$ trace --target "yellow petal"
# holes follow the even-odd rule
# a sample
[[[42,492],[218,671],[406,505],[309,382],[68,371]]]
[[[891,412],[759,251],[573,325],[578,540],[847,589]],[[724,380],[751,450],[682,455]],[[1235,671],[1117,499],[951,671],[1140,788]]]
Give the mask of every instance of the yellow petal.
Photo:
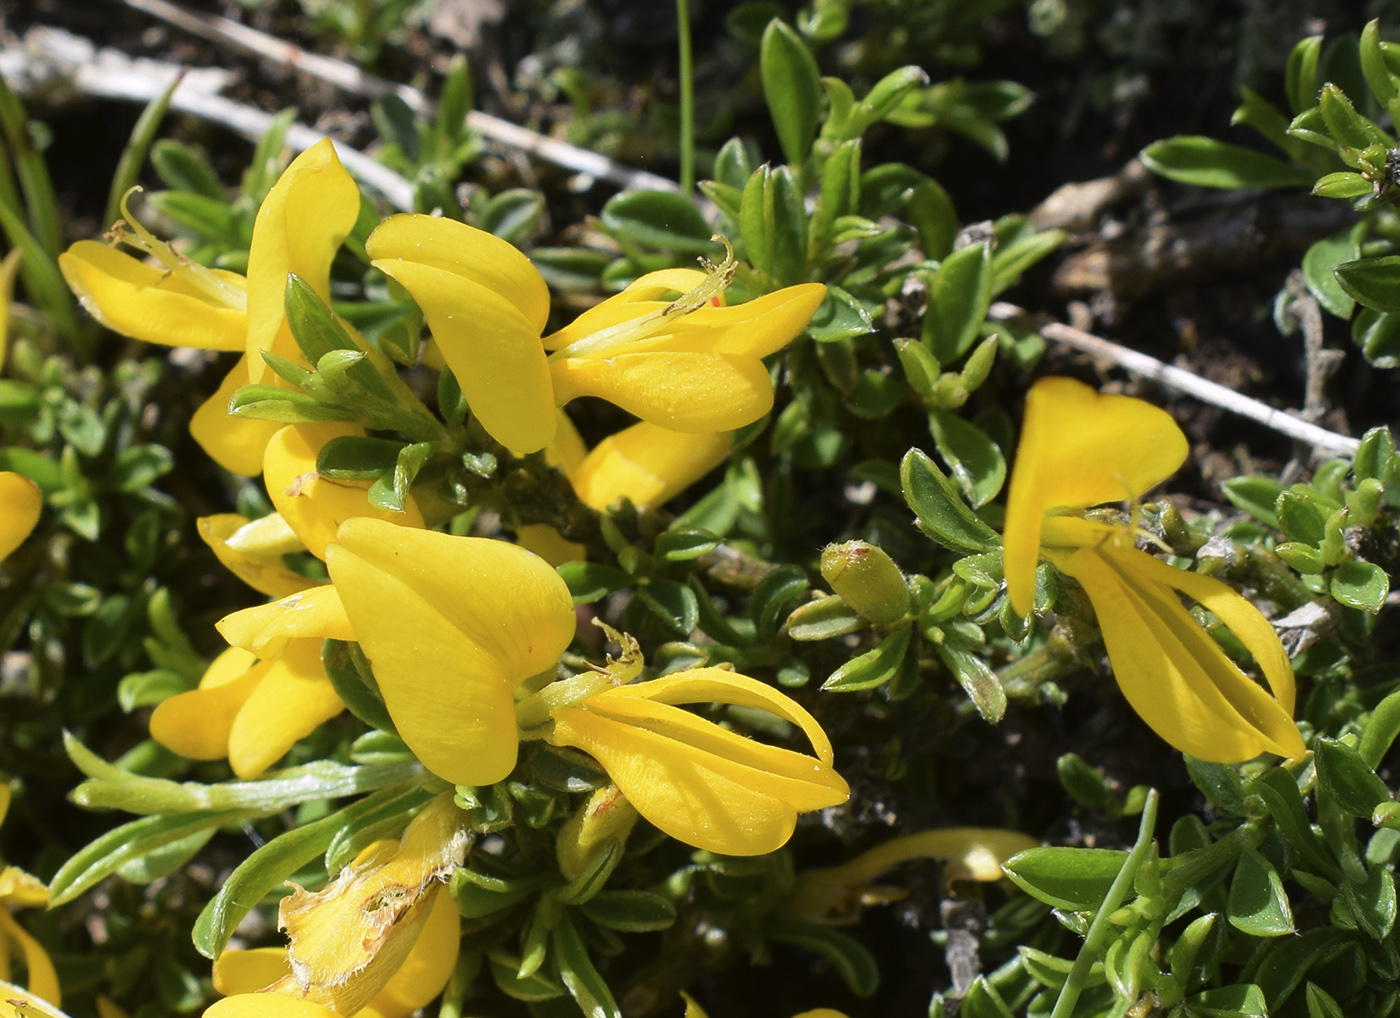
[[[588,699],[583,707],[556,711],[553,743],[580,748],[596,758],[640,814],[667,834],[702,849],[733,855],[754,855],[776,850],[790,838],[798,813],[838,804],[848,798],[848,786],[833,768],[830,742],[812,716],[780,692],[744,676],[710,667],[606,691]],[[695,702],[723,702],[764,709],[799,725],[812,743],[817,758],[751,741],[672,705]]]
[[[49,899],[48,887],[36,877],[15,866],[6,866],[0,872],[0,903],[21,908],[46,906]]]
[[[190,433],[210,457],[230,472],[247,476],[255,476],[261,472],[265,450],[270,440],[284,425],[277,422],[229,416],[229,404],[236,390],[249,383],[248,357],[244,354],[227,374],[217,391],[197,409],[191,420]]]
[[[782,289],[742,304],[723,307],[704,307],[675,321],[670,331],[639,341],[629,349],[639,352],[650,350],[696,351],[764,357],[783,348],[805,328],[826,295],[827,287],[817,283],[807,283]]]
[[[567,585],[547,563],[523,549],[508,543],[399,528],[370,518],[354,518],[341,526],[338,543],[327,548],[327,565],[401,737],[430,771],[456,784],[488,784],[503,779],[514,766],[518,746],[513,693],[518,682],[553,667],[574,636],[576,620]]]
[[[23,256],[23,248],[13,248],[0,263],[0,369],[5,365],[8,348],[8,332],[15,277]]]
[[[511,244],[489,233],[450,219],[419,214],[398,214],[382,222],[366,240],[366,250],[372,260],[401,260],[435,268],[481,287],[510,303],[527,322],[534,337],[538,338],[547,321],[550,303],[548,288],[528,258]]]
[[[43,502],[41,490],[31,480],[15,472],[5,471],[0,473],[0,562],[6,558],[23,543],[36,526],[40,516]]]
[[[603,440],[569,476],[579,500],[601,512],[625,496],[638,506],[658,506],[672,498],[727,459],[732,439],[729,432],[696,435],[680,433],[642,422]]]
[[[18,924],[4,907],[0,907],[0,936],[19,946],[23,954],[27,975],[27,989],[31,993],[56,1007],[61,1006],[61,990],[52,961],[43,947]]]
[[[162,746],[183,757],[195,760],[215,760],[227,757],[229,736],[238,713],[271,667],[269,663],[258,663],[253,655],[239,648],[230,648],[214,660],[201,682],[201,688],[172,696],[155,707],[149,722],[150,736]]]
[[[331,481],[321,477],[316,470],[317,456],[327,443],[336,437],[364,436],[364,429],[354,425],[334,423],[288,425],[277,432],[267,446],[263,471],[268,494],[282,518],[293,530],[312,554],[324,559],[326,545],[334,540],[339,524],[352,517],[367,516],[404,526],[423,528],[424,520],[411,495],[406,499],[403,513],[382,509],[370,504],[368,497],[369,485]]]
[[[233,771],[243,780],[255,778],[283,756],[296,742],[313,732],[320,724],[338,715],[344,708],[325,671],[321,657],[320,638],[291,640],[280,658],[269,663],[270,667],[237,714],[229,734],[228,757]]]
[[[212,981],[216,991],[225,996],[256,992],[270,986],[291,973],[286,949],[282,947],[267,947],[248,950],[225,950],[213,963]]]
[[[555,431],[555,401],[538,328],[512,300],[480,282],[435,265],[400,258],[375,260],[374,265],[409,290],[425,316],[434,340],[455,377],[472,412],[491,436],[508,448],[523,453],[538,451],[550,441]]]
[[[381,991],[371,1000],[370,1007],[383,1018],[406,1018],[420,1008],[424,1007],[442,992],[455,969],[461,945],[460,914],[450,894],[439,893],[432,905],[425,923],[412,949],[403,963]]]
[[[86,240],[75,243],[57,259],[64,278],[86,310],[104,326],[123,335],[156,344],[228,351],[244,350],[247,337],[247,317],[243,310],[216,303],[176,273],[147,264],[102,243]],[[229,284],[243,290],[246,280],[235,273],[210,269]]]
[[[280,598],[315,585],[317,581],[296,574],[280,563],[279,558],[259,558],[237,551],[226,542],[250,522],[244,517],[236,514],[220,514],[197,519],[197,528],[200,536],[224,566],[256,590],[271,597]]]
[[[527,524],[519,527],[516,532],[517,543],[522,547],[537,555],[550,565],[556,567],[568,562],[584,561],[586,557],[586,549],[584,545],[566,540],[555,527],[547,524]]]
[[[279,927],[288,934],[292,975],[276,988],[331,1006],[340,1014],[353,1015],[375,998],[406,961],[426,927],[439,895],[444,883],[461,864],[470,841],[465,824],[467,815],[453,805],[450,791],[431,802],[409,825],[395,849],[370,853],[341,872],[337,879],[321,891],[310,895],[299,887],[279,904]],[[438,942],[425,949],[427,975],[435,978],[442,965],[448,931],[455,940],[456,915],[440,916],[434,934]],[[420,986],[409,992],[422,992],[427,988]]]
[[[707,278],[706,273],[693,269],[667,269],[645,274],[632,282],[623,290],[580,314],[570,324],[543,339],[545,350],[557,350],[602,330],[662,310],[676,298],[701,285]]]
[[[1071,554],[1051,553],[1055,566],[1081,583],[1093,604],[1117,682],[1134,710],[1166,741],[1183,752],[1211,762],[1241,762],[1267,751],[1293,759],[1306,751],[1290,715],[1267,692],[1242,673],[1185,610],[1173,590],[1157,581],[1156,571],[1143,564],[1152,557],[1136,550],[1101,551],[1085,548]]]
[[[1119,395],[1098,393],[1085,384],[1069,378],[1049,377],[1034,383],[1027,396],[1021,434],[1009,488],[1004,533],[1003,563],[1009,597],[1015,611],[1023,615],[1031,611],[1042,520],[1046,509],[1085,507],[1135,498],[1173,474],[1185,460],[1189,450],[1185,436],[1167,412],[1141,400]]]
[[[586,457],[588,451],[583,439],[565,412],[561,409],[556,411],[557,428],[554,436],[543,452],[547,465],[559,467],[567,477],[572,478],[575,472]]]
[[[247,339],[250,380],[262,383],[270,372],[260,353],[267,350],[297,361],[304,361],[291,335],[284,312],[284,299],[288,273],[298,274],[324,300],[329,301],[329,278],[332,259],[359,216],[360,205],[359,189],[339,162],[330,139],[323,139],[293,160],[258,209],[249,253]]]
[[[550,363],[556,402],[561,405],[581,396],[596,396],[614,403],[636,416],[661,428],[692,434],[731,431],[757,420],[772,407],[773,393],[767,370],[759,359],[747,355],[663,351],[651,353],[625,353],[605,358],[568,358]]]
[[[204,1011],[203,1018],[341,1018],[339,1013],[326,1006],[280,993],[245,993],[221,999]]]
[[[231,646],[243,648],[266,660],[281,656],[290,640],[301,638],[332,639],[352,642],[356,637],[336,588],[328,583],[286,596],[278,601],[242,610],[225,616],[215,626]]]

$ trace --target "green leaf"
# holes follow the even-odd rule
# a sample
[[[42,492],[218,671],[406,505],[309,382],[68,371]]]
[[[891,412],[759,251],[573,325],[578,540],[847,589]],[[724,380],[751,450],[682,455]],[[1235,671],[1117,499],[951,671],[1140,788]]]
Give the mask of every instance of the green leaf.
[[[214,200],[227,202],[225,188],[206,160],[186,145],[170,139],[161,139],[152,146],[150,160],[155,170],[167,187],[180,191],[192,193]]]
[[[686,254],[711,252],[714,246],[711,236],[714,232],[694,204],[679,194],[652,190],[628,190],[617,195],[606,203],[601,214],[601,220],[608,230],[624,240],[654,248]]]
[[[1358,747],[1358,754],[1365,765],[1373,769],[1378,766],[1400,732],[1400,690],[1387,695],[1372,711],[1365,724]]]
[[[119,683],[117,689],[117,698],[122,710],[128,713],[141,707],[155,705],[170,697],[192,689],[191,685],[183,676],[165,669],[157,669],[151,671],[127,674]]]
[[[661,561],[673,563],[694,560],[714,550],[723,541],[720,537],[704,529],[679,526],[666,531],[657,537],[654,547],[654,553]]]
[[[838,595],[830,595],[801,605],[790,614],[785,625],[788,636],[795,641],[817,641],[845,635],[865,627],[865,621]]]
[[[1271,527],[1278,528],[1279,522],[1274,507],[1284,488],[1277,481],[1264,477],[1243,477],[1226,480],[1222,486],[1226,499],[1233,505]]]
[[[522,959],[500,950],[492,950],[487,955],[493,980],[502,992],[515,999],[528,1002],[542,1002],[563,996],[567,990],[557,982],[540,970],[523,979],[518,977]]]
[[[358,648],[350,643],[334,640],[324,640],[322,651],[322,661],[335,692],[353,715],[372,728],[395,734],[397,730],[389,714],[367,663]]]
[[[1314,983],[1308,982],[1305,988],[1305,995],[1309,1018],[1345,1018],[1344,1013],[1333,998],[1329,994]]]
[[[1371,868],[1364,881],[1347,880],[1342,886],[1343,898],[1361,930],[1378,943],[1388,937],[1395,923],[1397,910],[1396,890],[1393,876],[1384,866],[1378,865]]]
[[[1347,95],[1332,82],[1328,82],[1323,85],[1319,95],[1319,104],[1323,119],[1330,134],[1342,146],[1353,149],[1365,149],[1374,145],[1389,148],[1394,144],[1393,139],[1368,119],[1357,112]]]
[[[570,562],[559,566],[557,570],[569,589],[575,604],[592,604],[614,591],[632,584],[632,578],[628,573],[616,568],[595,563],[581,562]]]
[[[1386,64],[1383,54],[1379,31],[1379,19],[1372,19],[1362,30],[1359,42],[1359,58],[1363,74],[1370,90],[1380,104],[1385,105],[1400,96],[1396,83]]]
[[[807,332],[817,342],[832,343],[873,332],[872,317],[861,302],[839,286],[831,285],[807,326]]]
[[[981,656],[956,641],[946,640],[936,647],[938,655],[973,701],[983,719],[993,724],[998,723],[1004,715],[1007,705],[1007,699],[1000,681]]]
[[[1317,545],[1324,537],[1327,514],[1317,502],[1296,491],[1284,491],[1274,505],[1279,527],[1291,540],[1313,545]]]
[[[810,951],[827,961],[857,997],[869,997],[879,986],[879,970],[875,959],[865,947],[848,935],[828,926],[782,922],[770,925],[766,930],[767,935],[772,939]]]
[[[1311,825],[1304,806],[1301,792],[1294,777],[1285,768],[1275,767],[1256,778],[1249,784],[1249,791],[1263,798],[1288,850],[1292,866],[1308,870],[1333,880],[1339,880],[1342,874],[1340,869]]]
[[[339,482],[366,482],[375,480],[386,471],[393,469],[404,446],[404,442],[354,435],[335,437],[325,444],[317,455],[316,472],[326,479]]]
[[[948,464],[954,479],[974,509],[991,501],[1002,488],[1006,475],[1006,463],[1000,448],[980,428],[951,411],[935,409],[929,412],[930,430],[939,453]]]
[[[1015,1015],[985,976],[979,976],[972,983],[962,1001],[958,1018],[1015,1018]]]
[[[1344,289],[1334,271],[1337,266],[1355,259],[1359,256],[1359,233],[1354,228],[1311,244],[1304,255],[1301,266],[1308,289],[1325,310],[1344,320],[1350,319],[1354,308],[1354,301]]]
[[[1360,174],[1348,171],[1339,171],[1326,174],[1315,182],[1312,193],[1317,196],[1336,199],[1352,199],[1373,192],[1373,184]]]
[[[1317,72],[1323,37],[1318,35],[1306,38],[1297,43],[1291,52],[1286,64],[1285,87],[1291,111],[1295,116],[1316,105],[1318,89]]]
[[[1111,802],[1112,793],[1103,774],[1080,755],[1070,752],[1060,756],[1056,762],[1056,772],[1062,787],[1078,803],[1091,809],[1101,809]]]
[[[1238,863],[1228,896],[1227,917],[1233,927],[1253,936],[1268,937],[1292,933],[1295,928],[1289,901],[1281,880],[1272,866],[1254,848],[1246,848]]]
[[[1236,766],[1207,762],[1187,755],[1184,759],[1191,780],[1216,808],[1225,815],[1238,817],[1246,815],[1242,779]]]
[[[1000,545],[1000,536],[971,511],[951,483],[929,456],[917,449],[911,449],[901,461],[900,476],[905,501],[917,516],[920,529],[934,541],[953,550],[968,553],[982,553]]]
[[[1378,803],[1391,801],[1391,796],[1385,784],[1365,762],[1356,750],[1338,740],[1319,736],[1314,745],[1318,778],[1318,793],[1321,801],[1327,801],[1351,816],[1369,819]]]
[[[1361,304],[1382,312],[1400,312],[1400,255],[1386,255],[1349,261],[1336,265],[1333,272],[1337,281],[1345,292]]]
[[[386,472],[369,487],[368,498],[370,504],[378,508],[402,513],[417,475],[436,451],[435,442],[418,442],[404,446],[400,449],[392,472]]]
[[[1384,314],[1364,307],[1354,318],[1352,324],[1352,338],[1370,364],[1377,368],[1388,369],[1400,367],[1400,314]]]
[[[1202,1018],[1269,1018],[1269,1013],[1262,990],[1257,985],[1249,984],[1241,985],[1237,984],[1205,990],[1191,997],[1186,1001],[1190,1015]]]
[[[551,944],[561,980],[587,1018],[621,1018],[621,1013],[606,983],[593,965],[584,942],[568,912],[564,911],[560,915],[552,933]]]
[[[1360,609],[1374,614],[1379,612],[1389,592],[1389,576],[1381,567],[1373,563],[1352,560],[1339,565],[1331,576],[1329,590],[1335,600],[1346,607]]]
[[[675,636],[682,639],[687,638],[698,625],[698,607],[696,595],[688,586],[669,580],[656,580],[647,585],[638,587],[635,596],[638,603],[642,605]]]
[[[822,685],[823,690],[835,692],[852,692],[875,688],[888,682],[896,676],[908,649],[910,640],[910,629],[906,627],[889,634],[874,649],[851,659],[837,669]]]
[[[579,907],[582,912],[590,921],[607,928],[624,932],[648,932],[668,929],[676,920],[676,911],[671,902],[657,894],[636,890],[603,890]]]
[[[988,243],[972,244],[947,256],[940,266],[930,294],[929,306],[924,318],[922,340],[942,365],[949,366],[972,345],[986,316],[991,294],[992,261]]]
[[[1233,144],[1202,136],[1178,136],[1151,144],[1141,152],[1142,161],[1152,172],[1179,183],[1202,187],[1234,189],[1305,187],[1312,184],[1315,175],[1273,157]]]
[[[1264,993],[1269,1008],[1272,1013],[1278,1013],[1289,996],[1312,967],[1324,959],[1333,956],[1350,939],[1350,935],[1338,929],[1325,926],[1303,931],[1297,936],[1281,938],[1268,948],[1255,969],[1254,980]]]
[[[783,565],[767,574],[756,586],[750,599],[749,613],[755,624],[757,638],[761,642],[771,641],[777,630],[781,619],[786,617],[788,606],[808,588],[809,582],[805,573],[796,565]]]
[[[1052,846],[1027,849],[1003,863],[1003,870],[1012,881],[1033,897],[1054,907],[1071,911],[1097,910],[1128,858],[1129,852],[1119,850],[1057,847]]]
[[[479,227],[517,246],[523,245],[538,229],[545,207],[545,198],[540,192],[527,188],[511,188],[494,195],[482,210],[479,222]],[[628,192],[634,194],[643,192]]]
[[[760,50],[760,70],[764,94],[786,161],[793,166],[801,164],[806,157],[817,130],[823,93],[820,75],[815,59],[798,34],[781,20],[774,18],[763,32]]]

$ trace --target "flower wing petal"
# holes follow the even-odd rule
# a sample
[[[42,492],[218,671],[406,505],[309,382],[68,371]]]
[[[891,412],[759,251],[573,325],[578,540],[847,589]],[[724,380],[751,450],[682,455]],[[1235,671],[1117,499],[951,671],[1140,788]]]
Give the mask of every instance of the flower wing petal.
[[[726,460],[733,438],[728,432],[695,435],[679,433],[643,421],[603,440],[568,474],[580,501],[601,512],[625,496],[638,506],[653,506],[665,503]]]
[[[595,396],[612,402],[652,425],[689,434],[731,431],[757,420],[773,406],[773,392],[768,372],[761,360],[751,356],[690,351],[660,351],[648,353],[625,353],[604,358],[579,357],[554,361],[549,365],[554,384],[554,398],[560,406],[579,396]]]
[[[333,585],[323,584],[292,594],[277,601],[234,612],[219,620],[216,627],[231,646],[247,649],[265,660],[279,657],[292,639],[303,638],[330,639],[353,641],[356,637],[338,591]]]
[[[231,767],[241,779],[249,780],[258,776],[279,759],[299,740],[312,732],[322,723],[338,715],[344,708],[321,663],[321,639],[297,639],[289,642],[282,656],[272,663],[236,716],[229,734],[228,755]]]
[[[273,561],[256,558],[230,547],[226,541],[249,522],[246,517],[236,514],[220,514],[197,519],[198,534],[225,567],[256,590],[271,597],[280,598],[316,585],[316,581],[302,576]]]
[[[183,757],[194,760],[217,760],[228,756],[230,735],[237,715],[269,670],[271,663],[258,663],[252,655],[239,648],[229,648],[211,665],[200,688],[173,696],[156,706],[149,721],[150,735],[158,744]]]
[[[217,391],[196,410],[190,422],[190,433],[209,456],[230,472],[246,476],[257,476],[262,470],[265,449],[271,439],[284,425],[278,422],[230,416],[229,404],[237,389],[250,383],[248,368],[249,359],[245,353],[236,363],[221,383]]]
[[[77,242],[58,258],[61,273],[85,309],[104,326],[123,335],[156,344],[228,351],[243,351],[247,340],[247,316],[242,310],[212,303],[175,273],[146,264],[101,242],[86,240]],[[230,284],[242,288],[245,280],[233,273],[219,273]]]
[[[1023,615],[1031,611],[1042,521],[1045,510],[1063,507],[1083,509],[1101,503],[1133,499],[1178,470],[1189,452],[1185,436],[1168,413],[1142,400],[1114,394],[1101,394],[1073,378],[1049,377],[1034,383],[1027,396],[1021,434],[1009,487],[1004,532],[1003,562],[1009,597],[1015,611]]]

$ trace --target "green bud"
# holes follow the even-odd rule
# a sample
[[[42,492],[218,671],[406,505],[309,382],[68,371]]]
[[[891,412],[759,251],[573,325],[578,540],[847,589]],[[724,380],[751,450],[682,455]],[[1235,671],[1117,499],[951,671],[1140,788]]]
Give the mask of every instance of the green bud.
[[[820,568],[823,576],[835,592],[861,616],[876,624],[891,624],[905,617],[910,610],[910,597],[907,583],[900,569],[883,550],[864,541],[853,541],[829,546],[822,553]]]

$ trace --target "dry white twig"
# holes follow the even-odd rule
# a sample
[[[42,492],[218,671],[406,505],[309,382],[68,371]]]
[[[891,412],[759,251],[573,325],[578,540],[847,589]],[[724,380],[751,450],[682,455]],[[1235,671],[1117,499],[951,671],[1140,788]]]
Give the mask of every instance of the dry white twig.
[[[39,26],[29,30],[20,46],[0,50],[0,72],[13,90],[24,97],[37,96],[59,101],[70,93],[146,103],[162,93],[183,69],[178,65],[143,59],[136,61],[112,49],[99,49],[89,40],[60,29]],[[216,94],[228,82],[227,72],[202,70],[188,73],[172,97],[171,108],[223,125],[254,142],[266,132],[273,118],[270,114]],[[411,182],[359,151],[336,140],[336,152],[347,169],[363,183],[381,193],[396,209],[411,210],[414,204]],[[295,151],[305,150],[327,136],[299,122],[290,128],[286,141]]]
[[[364,72],[352,64],[316,54],[231,20],[195,11],[166,0],[120,0],[124,4],[203,38],[235,47],[257,57],[279,63],[318,78],[359,96],[375,98],[392,92],[420,115],[432,115],[436,105],[419,90]],[[646,189],[679,192],[678,183],[661,176],[627,166],[609,158],[476,110],[467,114],[467,125],[487,138],[572,171],[605,180],[624,189]]]
[[[989,309],[988,318],[997,321],[1023,319],[1042,336],[1112,363],[1136,374],[1215,406],[1249,418],[1323,452],[1354,456],[1360,440],[1332,432],[1182,369],[1079,329],[1057,322],[1039,323],[1023,309],[1005,302],[997,302]]]

